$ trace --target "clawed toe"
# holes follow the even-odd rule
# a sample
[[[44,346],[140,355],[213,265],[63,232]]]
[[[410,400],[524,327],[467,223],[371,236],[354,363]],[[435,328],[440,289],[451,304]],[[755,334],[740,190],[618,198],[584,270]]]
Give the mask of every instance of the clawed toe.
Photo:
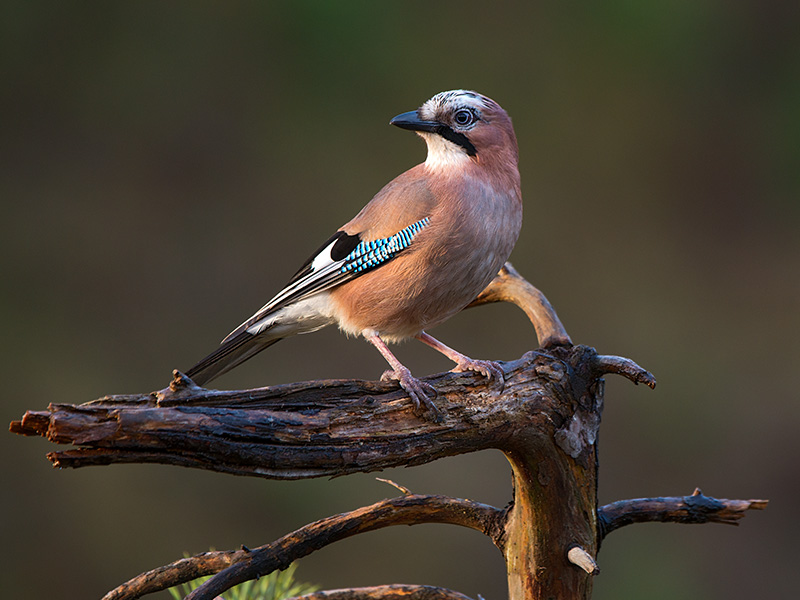
[[[502,392],[505,382],[503,369],[496,362],[484,360],[467,359],[459,362],[456,367],[451,371],[458,372],[474,371],[480,373],[486,377],[491,381],[496,381],[499,385]]]
[[[397,371],[388,370],[383,373],[381,377],[381,381],[397,381],[413,401],[415,412],[419,412],[419,409],[423,406],[429,410],[433,416],[435,421],[441,420],[441,413],[432,401],[438,394],[434,387],[414,377],[406,367]]]

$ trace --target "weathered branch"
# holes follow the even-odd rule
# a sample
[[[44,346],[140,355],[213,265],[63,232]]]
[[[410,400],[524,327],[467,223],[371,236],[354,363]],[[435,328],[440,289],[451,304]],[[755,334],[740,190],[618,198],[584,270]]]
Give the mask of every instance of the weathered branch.
[[[524,311],[535,328],[540,347],[545,348],[558,345],[572,345],[571,340],[554,309],[542,292],[520,276],[511,263],[507,262],[496,277],[467,308],[489,303],[502,302],[509,302],[515,304]]]
[[[599,371],[604,373],[621,375],[627,378],[637,385],[641,383],[646,385],[652,389],[656,388],[656,380],[652,373],[643,369],[633,361],[624,357],[604,355],[598,355],[596,358],[595,368]]]
[[[189,595],[192,600],[211,599],[237,584],[286,568],[294,561],[334,542],[362,533],[390,526],[430,523],[442,523],[458,525],[480,531],[489,537],[498,546],[502,545],[504,511],[474,501],[429,495],[408,495],[386,500],[372,505],[323,519],[302,527],[272,543],[258,548],[221,552],[209,552],[181,560],[138,576],[108,593],[102,600],[127,600],[168,588],[204,575],[218,574]]]
[[[769,500],[733,500],[712,498],[703,495],[698,487],[691,495],[680,497],[643,498],[618,501],[604,506],[598,510],[598,518],[599,534],[601,539],[618,528],[635,523],[652,522],[672,522],[686,524],[702,524],[712,522],[735,525],[744,517],[747,510],[764,510]]]
[[[112,590],[105,595],[102,600],[131,600],[185,583],[204,576],[213,575],[232,564],[247,552],[242,549],[235,551],[212,551],[181,559],[171,563],[141,574]]]
[[[487,448],[505,449],[537,422],[544,425],[554,418],[560,423],[575,416],[562,402],[564,385],[587,388],[600,375],[592,348],[574,347],[527,354],[519,360],[503,364],[506,382],[502,394],[475,373],[444,373],[425,379],[438,390],[437,403],[445,418],[437,424],[416,417],[405,393],[393,383],[335,380],[299,383],[240,391],[223,392],[196,388],[174,395],[111,396],[77,406],[52,403],[48,411],[29,412],[10,429],[23,435],[41,435],[58,444],[73,444],[77,448],[47,455],[57,467],[77,467],[115,463],[150,462],[202,468],[234,474],[289,479],[348,474],[430,462],[439,458]],[[582,377],[570,375],[582,371]]]
[[[203,576],[221,574],[209,587],[198,589],[192,599],[211,598],[237,584],[285,568],[295,560],[335,542],[357,534],[390,526],[435,523],[455,524],[483,532],[502,551],[506,550],[509,511],[467,500],[431,495],[407,495],[310,523],[270,544],[253,549],[244,548],[234,551],[212,551],[181,559],[139,575],[108,593],[102,600],[129,600],[160,591]],[[598,510],[599,538],[622,526],[640,522],[664,522],[695,523],[718,522],[734,524],[745,515],[745,510],[766,508],[767,500],[726,500],[707,497],[697,490],[687,497],[626,500],[607,505]],[[470,600],[458,592],[430,586],[392,585],[315,592],[300,597],[307,600]],[[582,547],[573,544],[567,551],[565,558],[592,576],[600,572],[592,555]]]
[[[409,585],[396,584],[390,585],[322,591],[307,594],[292,600],[472,600],[470,597],[455,591],[440,587],[421,585]]]
[[[508,567],[511,600],[557,597],[586,598],[591,588],[589,576],[580,569],[564,569],[567,550],[576,544],[596,555],[596,439],[602,407],[602,380],[605,364],[591,348],[576,346],[531,352],[516,361],[503,365],[506,381],[502,392],[481,381],[478,375],[446,373],[428,379],[438,391],[437,403],[444,416],[437,424],[416,417],[404,392],[387,383],[343,381],[313,382],[238,392],[216,392],[189,386],[178,376],[173,390],[141,396],[108,397],[81,406],[51,405],[49,412],[30,413],[11,429],[19,433],[45,435],[54,442],[76,444],[78,448],[49,455],[58,466],[79,466],[117,462],[158,462],[211,469],[230,473],[276,478],[292,478],[334,475],[428,462],[441,457],[487,448],[502,449],[512,466],[515,496],[503,533],[503,549]],[[250,559],[242,558],[213,580],[224,588],[284,563],[260,563],[249,569],[244,566]],[[213,598],[222,588],[209,587],[209,597]],[[560,574],[542,579],[541,573]]]
[[[171,387],[153,394],[110,396],[79,406],[51,404],[48,411],[32,411],[10,426],[12,432],[24,435],[41,435],[58,444],[73,444],[79,448],[47,455],[58,468],[133,462],[152,462],[210,469],[235,474],[290,479],[376,470],[394,466],[419,464],[443,457],[501,445],[527,423],[508,418],[522,399],[537,401],[562,384],[570,363],[569,349],[556,355],[532,354],[504,365],[506,384],[502,396],[476,373],[447,373],[427,378],[438,392],[437,406],[447,414],[442,423],[430,425],[410,413],[408,396],[394,383],[336,380],[315,381],[242,391],[224,392],[200,389],[177,373]],[[571,345],[567,332],[543,295],[508,264],[472,305],[505,300],[519,305],[532,320],[542,346]],[[595,352],[577,351],[588,362],[580,367],[594,378],[604,373],[605,365]]]
[[[193,600],[210,599],[237,584],[288,566],[293,561],[335,541],[375,529],[399,524],[450,523],[485,532],[503,553],[507,564],[510,600],[588,599],[597,569],[596,556],[603,537],[619,527],[636,522],[655,521],[735,523],[749,509],[765,508],[766,501],[716,500],[695,492],[693,496],[620,501],[597,510],[597,438],[603,406],[603,375],[613,373],[654,388],[656,378],[627,358],[599,355],[590,347],[574,346],[546,298],[508,265],[471,305],[508,300],[520,306],[534,323],[541,348],[502,365],[505,383],[499,390],[474,373],[443,373],[425,379],[437,392],[436,402],[443,419],[434,423],[415,416],[411,400],[395,383],[342,380],[314,381],[240,391],[202,390],[178,372],[169,388],[148,394],[105,397],[82,405],[51,404],[47,411],[31,411],[10,426],[13,433],[44,436],[58,444],[73,444],[73,448],[47,455],[56,467],[75,467],[131,462],[151,462],[201,468],[233,474],[288,479],[339,475],[427,463],[438,458],[490,448],[501,449],[511,464],[515,497],[505,510],[451,497],[407,495],[315,522],[259,549],[204,553],[142,574],[109,593],[104,600],[134,598],[209,574],[217,574],[190,595]],[[324,592],[308,596],[304,600],[469,600],[456,592],[424,586],[388,586]]]

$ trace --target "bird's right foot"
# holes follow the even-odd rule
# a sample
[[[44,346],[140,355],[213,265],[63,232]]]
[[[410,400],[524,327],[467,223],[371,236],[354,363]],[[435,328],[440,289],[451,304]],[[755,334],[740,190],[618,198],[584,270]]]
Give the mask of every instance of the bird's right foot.
[[[402,388],[406,391],[413,402],[415,413],[419,413],[420,409],[423,405],[433,416],[433,420],[437,422],[441,421],[442,415],[432,400],[438,395],[434,387],[414,377],[408,368],[402,366],[394,370],[388,370],[383,373],[381,377],[381,381],[397,381]]]

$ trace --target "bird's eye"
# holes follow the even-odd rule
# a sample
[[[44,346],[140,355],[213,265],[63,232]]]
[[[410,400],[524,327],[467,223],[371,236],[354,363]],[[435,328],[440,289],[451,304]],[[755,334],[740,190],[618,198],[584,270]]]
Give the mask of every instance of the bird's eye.
[[[455,124],[461,127],[465,127],[473,123],[475,119],[475,115],[471,110],[463,109],[456,112],[454,116],[454,120]]]

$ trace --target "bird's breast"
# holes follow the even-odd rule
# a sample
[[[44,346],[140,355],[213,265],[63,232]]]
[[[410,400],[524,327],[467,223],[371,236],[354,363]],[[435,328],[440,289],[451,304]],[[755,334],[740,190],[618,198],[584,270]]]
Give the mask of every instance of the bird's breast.
[[[467,181],[467,185],[453,186],[449,189],[437,190],[440,200],[431,212],[429,225],[418,233],[410,247],[389,262],[331,291],[331,304],[341,329],[356,336],[366,329],[376,330],[386,341],[396,341],[413,336],[444,321],[458,312],[476,297],[496,275],[509,256],[517,239],[521,225],[522,210],[517,190],[499,192],[490,186]]]

